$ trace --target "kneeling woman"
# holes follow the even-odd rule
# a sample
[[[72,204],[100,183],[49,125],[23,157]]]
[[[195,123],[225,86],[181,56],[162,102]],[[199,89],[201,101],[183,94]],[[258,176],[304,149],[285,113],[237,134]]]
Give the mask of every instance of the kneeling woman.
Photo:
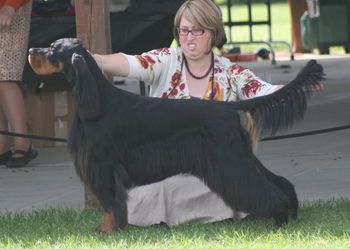
[[[204,100],[227,101],[233,101],[247,99],[268,94],[273,92],[281,87],[280,85],[271,85],[258,78],[249,70],[213,53],[213,47],[219,45],[225,37],[223,24],[219,8],[210,0],[188,0],[179,8],[174,21],[174,35],[179,47],[173,48],[163,48],[147,52],[140,55],[128,55],[120,53],[105,55],[93,55],[101,70],[110,75],[128,77],[147,82],[150,86],[150,96],[155,97],[179,99],[199,98]],[[150,185],[136,187],[129,192],[128,211],[130,224],[141,225],[148,225],[162,223],[173,225],[194,221],[205,223],[219,221],[224,219],[246,217],[245,213],[233,210],[226,205],[221,198],[214,193],[198,178],[188,175],[178,175]]]

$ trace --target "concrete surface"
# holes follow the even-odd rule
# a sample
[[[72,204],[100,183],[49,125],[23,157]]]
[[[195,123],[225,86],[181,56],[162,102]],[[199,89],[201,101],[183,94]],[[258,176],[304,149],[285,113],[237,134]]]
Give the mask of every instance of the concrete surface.
[[[342,197],[350,198],[350,129],[311,136],[259,142],[258,156],[267,167],[276,173],[285,176],[295,184],[297,192],[301,200],[307,201],[311,200],[337,198]],[[0,212],[14,212],[35,210],[55,206],[84,207],[84,188],[76,174],[71,160],[64,146],[56,148],[45,148],[39,149],[39,156],[27,167],[23,169],[10,169],[0,166]],[[324,67],[327,75],[324,92],[312,98],[309,104],[309,108],[304,120],[283,134],[328,128],[350,124],[350,84],[349,79],[350,63],[350,57],[346,56],[333,58],[324,56],[318,59]],[[274,84],[286,83],[293,79],[299,70],[306,62],[305,60],[298,60],[293,62],[287,61],[279,61],[274,66],[268,61],[251,62],[240,64],[249,68],[262,78]],[[121,87],[131,91],[138,91],[138,83],[128,81]]]

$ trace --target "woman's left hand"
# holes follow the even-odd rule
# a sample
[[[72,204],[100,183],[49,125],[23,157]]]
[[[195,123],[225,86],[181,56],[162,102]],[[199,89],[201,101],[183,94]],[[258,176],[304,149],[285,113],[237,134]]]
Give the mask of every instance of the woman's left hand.
[[[318,93],[324,90],[324,84],[319,82],[318,83],[318,84],[313,86],[312,88],[312,92]]]
[[[12,18],[15,13],[15,9],[12,7],[8,5],[4,5],[0,10],[0,28],[2,28],[10,26]]]

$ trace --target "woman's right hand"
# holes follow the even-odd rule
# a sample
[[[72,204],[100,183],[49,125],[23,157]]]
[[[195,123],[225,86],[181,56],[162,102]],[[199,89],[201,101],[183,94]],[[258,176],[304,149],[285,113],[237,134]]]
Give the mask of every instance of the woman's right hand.
[[[12,7],[8,5],[4,5],[0,10],[0,28],[2,28],[10,26],[12,18],[13,17],[15,13],[15,9]]]
[[[126,58],[123,54],[119,53],[110,54],[106,55],[98,54],[94,54],[88,50],[87,51],[94,59],[97,65],[102,72],[103,74],[107,74],[111,76],[116,76],[127,77],[129,73],[130,67],[128,62]]]
[[[103,59],[101,55],[97,54],[93,54],[89,51],[88,51],[94,59],[96,63],[102,72],[103,72]]]

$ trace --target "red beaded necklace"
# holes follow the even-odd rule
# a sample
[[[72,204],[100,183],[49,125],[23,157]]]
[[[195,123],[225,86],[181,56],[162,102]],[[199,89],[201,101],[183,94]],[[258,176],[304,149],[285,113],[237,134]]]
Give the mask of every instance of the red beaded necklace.
[[[214,55],[212,51],[211,54],[211,62],[210,66],[205,74],[201,76],[197,76],[192,73],[188,65],[188,63],[186,58],[183,54],[183,60],[186,68],[188,72],[193,78],[198,79],[202,79],[208,76],[212,69],[213,69],[214,65]]]

